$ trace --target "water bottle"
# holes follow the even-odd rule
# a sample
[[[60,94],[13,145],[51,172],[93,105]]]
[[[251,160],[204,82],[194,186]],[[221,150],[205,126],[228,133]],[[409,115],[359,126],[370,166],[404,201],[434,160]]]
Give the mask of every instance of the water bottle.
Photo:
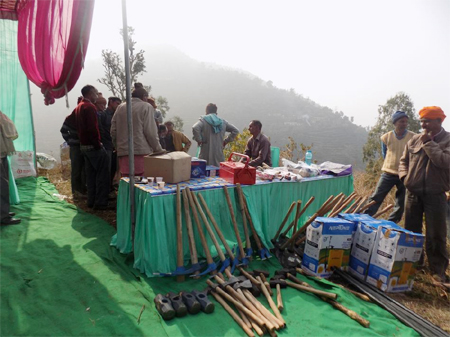
[[[313,157],[311,150],[308,150],[305,155],[305,162],[307,165],[311,165],[312,161],[312,155]]]

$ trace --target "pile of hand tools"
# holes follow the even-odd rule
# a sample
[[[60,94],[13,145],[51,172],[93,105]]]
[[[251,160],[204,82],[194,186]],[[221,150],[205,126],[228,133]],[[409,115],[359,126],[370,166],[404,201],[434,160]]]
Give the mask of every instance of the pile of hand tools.
[[[274,276],[269,279],[270,275],[267,271],[260,270],[246,271],[240,267],[241,276],[237,277],[233,276],[228,269],[225,270],[226,278],[220,273],[207,281],[210,292],[239,325],[248,336],[269,334],[271,336],[276,336],[276,331],[286,327],[286,323],[281,314],[284,308],[282,298],[281,289],[288,287],[304,292],[312,294],[339,310],[366,328],[370,327],[370,322],[365,319],[353,311],[347,308],[337,301],[337,294],[316,289],[309,284],[300,280],[296,276],[298,269],[294,268],[286,268],[276,271]],[[276,289],[276,304],[272,297],[272,288]],[[262,302],[256,298],[262,293],[264,296]]]
[[[201,193],[194,193],[187,187],[181,192],[179,184],[177,187],[176,198],[177,258],[177,266],[176,270],[170,273],[162,273],[157,275],[164,276],[176,276],[178,281],[184,281],[186,275],[196,278],[200,276],[208,273],[213,275],[218,272],[223,272],[227,267],[231,266],[231,272],[233,272],[237,266],[247,266],[252,258],[253,251],[250,238],[250,231],[256,243],[258,253],[262,260],[272,257],[268,250],[262,243],[255,228],[248,208],[248,204],[241,187],[238,183],[235,189],[236,208],[241,214],[242,226],[246,241],[242,242],[234,205],[228,188],[224,185],[223,190],[237,244],[237,253],[230,247],[219,226]],[[184,267],[184,258],[183,237],[182,204],[184,207],[184,215],[188,239],[191,258],[191,264],[189,268]],[[206,268],[202,271],[203,266],[199,262],[194,233],[194,228],[192,222],[193,218],[206,260]],[[213,258],[208,244],[206,235],[208,235],[217,251],[217,256]],[[225,251],[225,254],[222,250],[221,243]]]
[[[335,217],[340,213],[362,213],[372,205],[375,201],[368,202],[368,197],[360,197],[354,192],[346,197],[342,192],[336,196],[330,196],[313,215],[306,220],[303,225],[298,226],[299,218],[311,204],[315,200],[312,196],[301,210],[302,201],[293,202],[290,206],[274,237],[271,241],[274,247],[270,250],[285,268],[291,268],[300,267],[303,254],[304,243],[306,238],[305,233],[308,226],[318,217]],[[372,217],[376,218],[392,209],[393,205],[389,205],[377,213]],[[295,218],[283,232],[283,230],[294,209],[296,208]],[[288,233],[292,230],[291,234],[288,238]]]

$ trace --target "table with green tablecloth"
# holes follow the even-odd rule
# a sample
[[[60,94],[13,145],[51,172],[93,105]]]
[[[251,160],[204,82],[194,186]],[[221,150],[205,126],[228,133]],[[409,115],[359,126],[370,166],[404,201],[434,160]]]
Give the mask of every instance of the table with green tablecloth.
[[[331,195],[336,195],[342,192],[347,195],[353,191],[353,175],[343,177],[323,176],[305,179],[299,182],[272,181],[242,186],[243,193],[247,200],[249,209],[256,231],[267,248],[273,247],[270,240],[276,233],[288,209],[292,202],[301,199],[304,205],[312,195],[316,198],[300,219],[300,224],[315,212],[327,199]],[[135,262],[134,266],[149,277],[162,273],[169,273],[175,271],[177,245],[176,236],[176,196],[173,191],[175,185],[168,186],[168,194],[155,194],[155,189],[142,184],[135,184],[135,207],[136,217],[135,224],[134,256]],[[219,178],[204,179],[207,189],[201,189],[199,183],[195,179],[182,183],[182,188],[189,186],[194,192],[202,195],[218,224],[230,247],[235,247],[237,243],[228,206],[222,186],[227,184],[242,238],[244,238],[241,213],[238,207],[234,185],[229,184]],[[123,253],[130,253],[133,249],[131,238],[131,229],[129,183],[127,179],[121,179],[117,203],[117,234],[112,237],[111,245],[115,246]],[[183,213],[183,242],[185,265],[188,266],[190,262],[190,254],[184,212]],[[200,238],[195,228],[194,232],[196,245],[200,258],[204,256]],[[208,243],[213,257],[218,255],[211,239],[207,236]],[[294,217],[295,211],[291,213],[290,222]]]

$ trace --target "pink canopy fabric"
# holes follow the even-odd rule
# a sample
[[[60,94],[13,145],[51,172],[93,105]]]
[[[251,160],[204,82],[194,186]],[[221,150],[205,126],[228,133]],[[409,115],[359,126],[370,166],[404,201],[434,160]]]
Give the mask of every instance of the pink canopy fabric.
[[[18,54],[21,65],[29,80],[40,87],[45,99],[45,105],[53,104],[56,98],[61,98],[71,90],[77,82],[83,66],[89,40],[94,4],[95,0],[48,0],[42,1],[36,0],[18,1],[17,11],[18,25]]]

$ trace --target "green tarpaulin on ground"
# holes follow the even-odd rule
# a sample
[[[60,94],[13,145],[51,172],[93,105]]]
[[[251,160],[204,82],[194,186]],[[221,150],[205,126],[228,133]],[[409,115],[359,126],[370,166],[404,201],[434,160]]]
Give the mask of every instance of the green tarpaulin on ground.
[[[155,294],[181,290],[204,289],[206,278],[178,283],[172,278],[147,278],[131,267],[132,263],[114,247],[109,246],[109,240],[116,230],[104,221],[54,197],[55,187],[42,177],[19,179],[18,184],[22,204],[12,208],[23,220],[20,225],[1,227],[0,232],[1,256],[1,312],[0,319],[2,336],[226,336],[244,336],[243,332],[231,318],[219,305],[211,316],[203,313],[166,322],[162,320],[155,310],[153,300]],[[291,289],[283,290],[285,309],[283,314],[288,328],[278,331],[278,336],[416,336],[416,332],[405,326],[391,315],[374,304],[363,302],[340,288],[330,285],[327,281],[317,282],[308,280],[314,287],[339,293],[339,302],[371,321],[371,327],[367,329],[314,296]],[[266,262],[255,262],[251,266],[273,270],[280,267],[274,258]],[[143,304],[145,309],[137,322]],[[265,300],[259,299],[266,305]]]

